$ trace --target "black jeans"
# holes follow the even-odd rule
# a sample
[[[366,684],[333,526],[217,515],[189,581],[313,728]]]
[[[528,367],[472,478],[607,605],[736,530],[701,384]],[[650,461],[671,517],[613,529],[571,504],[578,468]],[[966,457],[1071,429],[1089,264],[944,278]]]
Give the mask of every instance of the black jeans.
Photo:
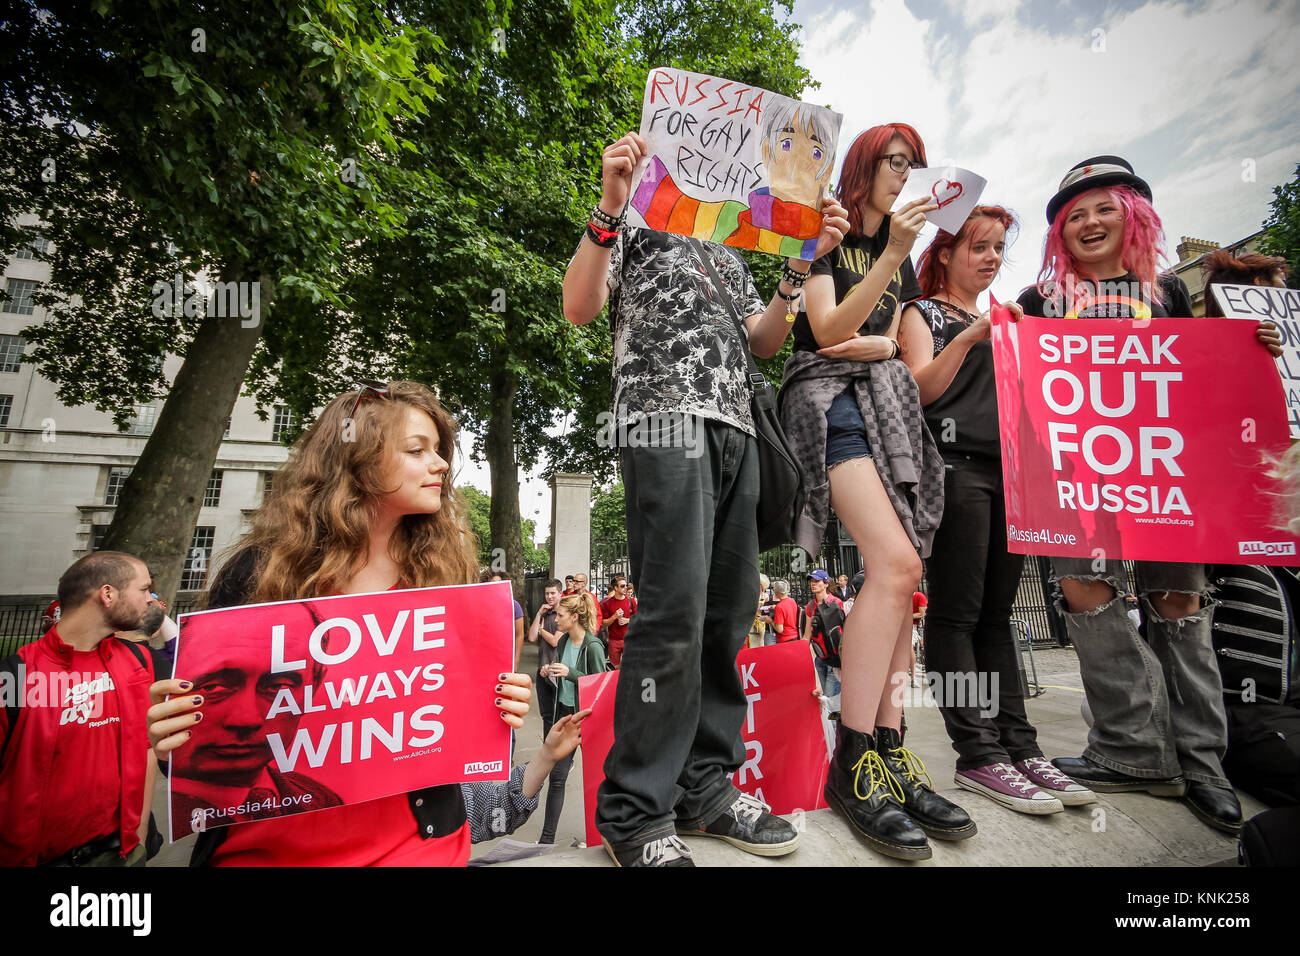
[[[630,568],[638,599],[638,614],[632,618],[620,667],[614,718],[615,740],[605,763],[605,777],[598,794],[596,822],[604,838],[619,848],[673,835],[676,822],[686,827],[704,825],[733,802],[738,793],[729,778],[745,759],[740,730],[748,706],[735,660],[753,622],[758,563],[756,510],[759,488],[756,442],[740,430],[717,421],[696,419],[694,448],[623,448],[622,461]]]
[[[926,659],[931,685],[958,757],[957,770],[968,770],[991,764],[1043,756],[1024,707],[1010,618],[1025,556],[1008,553],[1001,467],[999,462],[954,456],[946,460],[944,512],[927,566],[929,601],[925,631]]]
[[[574,759],[572,753],[557,762],[548,777],[548,785],[543,830],[538,842],[545,844],[554,843],[559,821],[564,805],[566,784]],[[574,713],[575,709],[555,700],[558,691],[551,687],[548,678],[539,678],[539,697],[550,697],[543,704],[543,738],[548,735],[555,722],[564,716]],[[543,686],[550,690],[549,696],[542,690]]]

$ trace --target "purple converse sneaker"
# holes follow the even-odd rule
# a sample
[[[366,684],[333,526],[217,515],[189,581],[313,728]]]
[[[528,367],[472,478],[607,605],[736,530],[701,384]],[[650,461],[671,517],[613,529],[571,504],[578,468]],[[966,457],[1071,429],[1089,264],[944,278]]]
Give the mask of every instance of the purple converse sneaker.
[[[1084,805],[1096,802],[1097,798],[1092,791],[1062,773],[1043,756],[1016,762],[1014,766],[1037,787],[1058,799],[1063,805],[1070,806]]]
[[[996,802],[1010,809],[1028,814],[1039,815],[1060,812],[1064,809],[1062,802],[1050,793],[1039,788],[1012,765],[1005,763],[997,763],[970,770],[958,770],[953,780],[957,786],[987,796]]]

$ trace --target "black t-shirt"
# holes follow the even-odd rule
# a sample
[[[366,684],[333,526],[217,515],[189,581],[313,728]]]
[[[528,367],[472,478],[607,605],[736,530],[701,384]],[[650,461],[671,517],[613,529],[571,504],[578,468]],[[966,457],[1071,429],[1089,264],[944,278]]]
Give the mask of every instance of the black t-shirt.
[[[1143,289],[1134,273],[1099,283],[1082,282],[1096,302],[1079,310],[1077,318],[1135,318],[1135,301],[1150,306],[1152,317],[1193,317],[1190,295],[1184,282],[1173,273],[1161,273],[1156,280],[1160,290],[1160,302],[1153,302],[1149,289]],[[1046,300],[1035,287],[1031,287],[1020,294],[1018,301],[1027,316],[1064,318],[1064,310],[1058,300]]]
[[[836,304],[841,303],[864,278],[888,245],[890,217],[886,215],[874,236],[850,236],[830,252],[814,261],[810,275],[830,275],[834,283]],[[920,297],[921,293],[910,258],[906,258],[896,272],[876,306],[858,331],[862,334],[884,334],[889,328],[897,305]],[[800,310],[793,327],[793,351],[816,351],[821,347],[813,334],[806,312]]]
[[[953,380],[940,397],[923,409],[925,420],[945,460],[969,455],[1000,464],[999,421],[991,341],[986,340],[975,344],[967,353]],[[933,337],[935,357],[966,328],[967,320],[958,309],[934,299],[924,299],[911,304],[920,309]]]

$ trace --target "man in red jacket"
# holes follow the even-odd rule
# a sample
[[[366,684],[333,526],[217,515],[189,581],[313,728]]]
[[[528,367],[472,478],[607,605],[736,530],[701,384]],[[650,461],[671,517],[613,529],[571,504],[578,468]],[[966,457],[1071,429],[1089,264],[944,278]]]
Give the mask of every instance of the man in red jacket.
[[[164,612],[152,595],[149,569],[135,557],[118,552],[96,552],[75,562],[59,580],[60,620],[38,641],[24,646],[0,666],[0,828],[0,866],[41,865],[109,866],[144,865],[142,835],[152,795],[154,768],[145,722],[153,671],[148,651],[112,636],[115,631],[156,631]]]

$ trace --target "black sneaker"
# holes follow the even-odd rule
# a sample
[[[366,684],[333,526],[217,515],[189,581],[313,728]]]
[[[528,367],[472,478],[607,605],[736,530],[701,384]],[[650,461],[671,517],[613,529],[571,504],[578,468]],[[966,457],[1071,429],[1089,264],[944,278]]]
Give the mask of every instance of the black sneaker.
[[[602,836],[602,844],[618,867],[694,867],[690,849],[677,835],[650,840],[643,844],[627,846],[618,850]]]
[[[792,824],[771,813],[769,807],[748,794],[740,793],[732,804],[726,808],[706,826],[696,829],[676,828],[679,835],[712,837],[721,839],[751,854],[762,856],[785,856],[798,848],[799,836]]]

